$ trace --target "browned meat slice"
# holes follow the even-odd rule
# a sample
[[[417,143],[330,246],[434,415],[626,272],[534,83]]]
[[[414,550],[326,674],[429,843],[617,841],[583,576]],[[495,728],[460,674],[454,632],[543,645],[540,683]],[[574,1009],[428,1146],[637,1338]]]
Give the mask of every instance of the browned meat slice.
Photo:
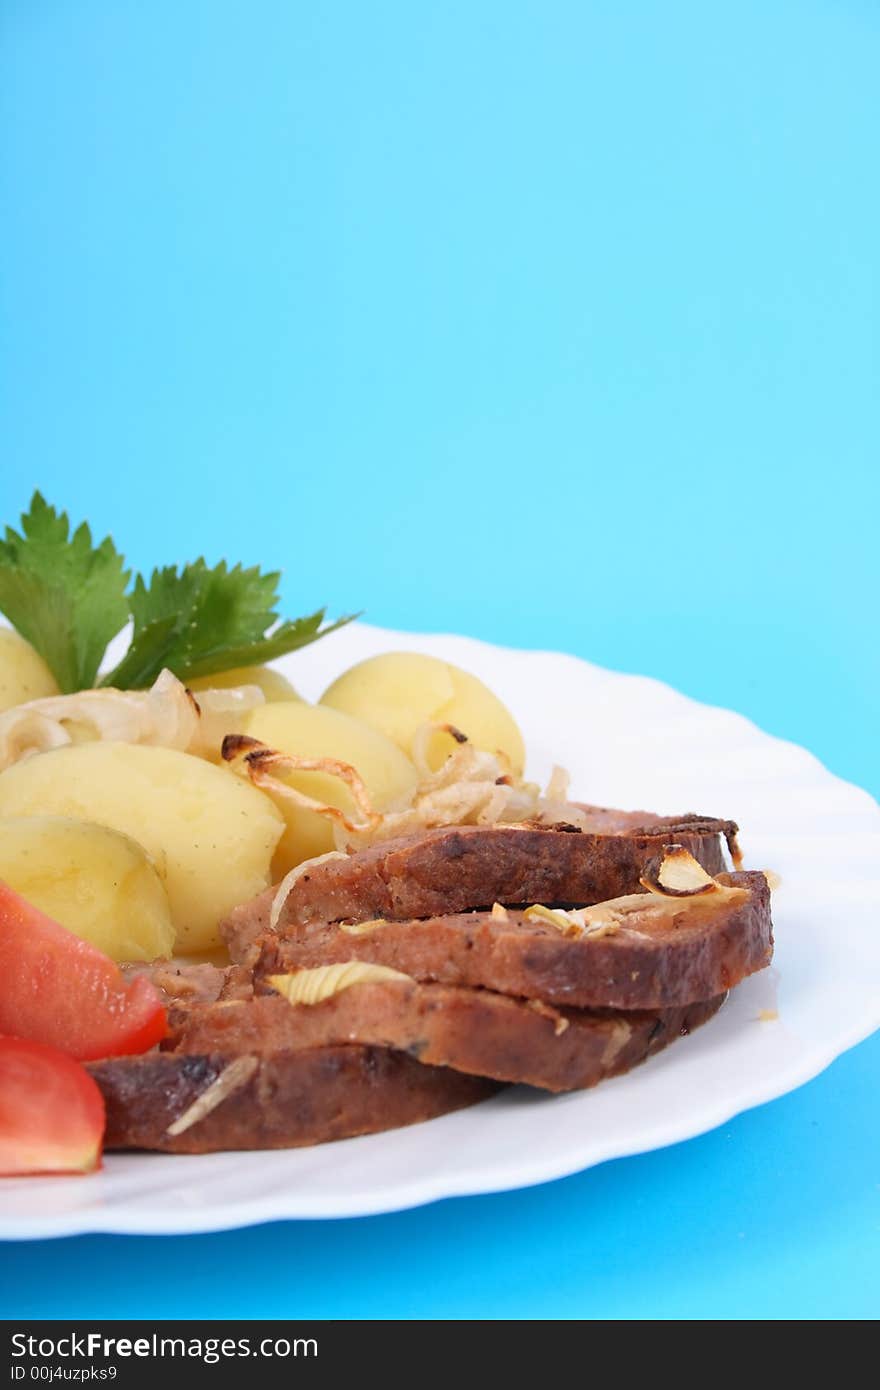
[[[570,933],[521,911],[511,910],[503,921],[491,913],[456,914],[409,922],[381,921],[357,932],[345,923],[289,927],[284,935],[268,932],[261,938],[256,972],[259,977],[351,959],[367,960],[393,967],[419,980],[492,989],[499,992],[577,1008],[665,1009],[722,994],[748,975],[768,965],[773,950],[769,887],[763,873],[719,874],[718,882],[741,892],[666,899],[648,893],[633,901],[617,923],[612,917],[607,928]]]
[[[666,844],[676,842],[689,851],[713,877],[724,870],[722,837],[733,843],[736,827],[732,822],[686,817],[677,820],[584,807],[595,820],[596,829],[583,832],[572,826],[485,826],[444,827],[372,846],[343,858],[330,859],[307,868],[292,886],[279,920],[279,930],[290,924],[376,919],[405,920],[490,908],[495,901],[507,904],[591,904],[639,890],[639,879],[647,862]],[[267,928],[275,889],[236,909],[221,929],[234,959],[245,962],[255,937]]]
[[[177,1011],[168,1045],[178,1053],[270,1056],[279,1052],[354,1042],[393,1048],[410,1054],[423,1063],[442,1066],[504,1082],[524,1083],[555,1092],[591,1087],[607,1077],[621,1074],[711,1017],[720,1007],[725,996],[675,1009],[622,1013],[553,1008],[487,991],[420,983],[403,978],[356,984],[314,1005],[293,1005],[276,993],[231,1006],[224,1004]]]
[[[146,1149],[182,1153],[298,1147],[390,1129],[426,1120],[483,1100],[498,1090],[494,1083],[448,1069],[425,1066],[405,1054],[368,1046],[348,1045],[279,1053],[265,1057],[155,1053],[91,1063],[89,1069],[104,1095],[107,1111],[107,1149]]]

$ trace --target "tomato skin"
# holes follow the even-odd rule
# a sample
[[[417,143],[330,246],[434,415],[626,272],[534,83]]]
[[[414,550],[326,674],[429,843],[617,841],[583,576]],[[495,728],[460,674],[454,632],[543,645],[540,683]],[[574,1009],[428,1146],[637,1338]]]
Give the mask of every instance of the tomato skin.
[[[0,1033],[47,1044],[81,1061],[146,1051],[167,1034],[167,1016],[160,994],[143,975],[127,983],[116,964],[107,956],[38,910],[0,881]]]
[[[105,1124],[104,1100],[96,1083],[78,1062],[56,1049],[34,1042],[0,1035],[0,1176],[36,1174],[86,1174],[101,1167],[101,1146]]]

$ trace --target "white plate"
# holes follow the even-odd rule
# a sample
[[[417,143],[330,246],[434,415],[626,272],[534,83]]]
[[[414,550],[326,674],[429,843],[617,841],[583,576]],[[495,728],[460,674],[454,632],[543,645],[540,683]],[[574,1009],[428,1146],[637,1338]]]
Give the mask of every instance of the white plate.
[[[305,696],[317,697],[333,676],[358,659],[387,649],[414,649],[442,656],[480,675],[508,701],[524,729],[533,777],[544,779],[557,759],[570,769],[574,793],[597,804],[675,812],[695,811],[733,818],[740,822],[747,866],[774,869],[783,879],[773,899],[777,946],[774,968],[740,986],[717,1018],[630,1074],[587,1092],[552,1098],[513,1088],[478,1107],[408,1129],[296,1151],[199,1156],[110,1155],[101,1174],[88,1178],[10,1179],[0,1182],[0,1235],[11,1238],[56,1236],[82,1232],[181,1233],[227,1228],[282,1218],[342,1217],[390,1211],[450,1196],[511,1189],[567,1175],[607,1159],[655,1149],[707,1131],[749,1107],[771,1100],[807,1081],[880,1025],[880,936],[875,915],[880,896],[880,808],[865,792],[836,778],[805,750],[767,735],[740,715],[699,704],[652,679],[615,674],[569,656],[502,649],[460,637],[407,635],[357,624],[289,659],[289,673]],[[764,1010],[779,1012],[777,1021],[760,1021]]]

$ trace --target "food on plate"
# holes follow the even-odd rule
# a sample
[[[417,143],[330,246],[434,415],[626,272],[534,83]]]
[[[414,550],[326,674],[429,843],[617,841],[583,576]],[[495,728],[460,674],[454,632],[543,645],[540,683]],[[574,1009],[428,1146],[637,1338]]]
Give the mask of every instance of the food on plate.
[[[301,997],[311,991],[323,996],[326,985],[311,978],[342,970],[350,976],[359,966],[349,963],[269,978],[266,983],[279,993],[231,1005],[227,1001],[179,1010],[180,1019],[171,1018],[176,1053],[265,1055],[279,1050],[353,1043],[386,1047],[409,1054],[426,1064],[442,1066],[507,1083],[522,1083],[555,1092],[587,1088],[610,1076],[622,1073],[704,1022],[722,1007],[724,996],[670,1009],[624,1013],[551,1007],[485,990],[418,982],[400,972],[385,971],[386,978],[363,978],[310,1004]],[[360,964],[361,971],[381,968]]]
[[[99,1087],[82,1066],[55,1048],[14,1037],[0,1036],[0,1176],[13,1176],[31,1174],[86,1174],[99,1168],[105,1119],[104,1102]]]
[[[446,1068],[427,1066],[407,1055],[390,1049],[349,1044],[278,1051],[262,1057],[161,1053],[92,1063],[89,1070],[101,1089],[107,1108],[107,1149],[151,1149],[174,1153],[203,1153],[221,1150],[290,1148],[353,1137],[422,1122],[489,1098],[498,1089],[495,1083]]]
[[[110,742],[100,742],[60,748],[22,761],[0,773],[0,817],[64,816],[105,825],[133,838],[151,855],[167,891],[178,952],[210,951],[218,945],[217,924],[240,902],[264,889],[270,883],[270,862],[283,829],[283,821],[269,799],[227,771],[197,757],[169,749]]]
[[[516,776],[522,774],[526,759],[522,736],[514,718],[498,697],[481,681],[468,672],[432,656],[408,652],[392,652],[369,658],[351,668],[336,679],[321,697],[321,704],[358,718],[384,732],[411,758],[418,752],[417,735],[424,725],[449,726],[465,734],[474,746],[487,752],[502,752]],[[455,733],[435,726],[422,752],[428,770],[436,771],[455,747]]]
[[[767,963],[772,946],[769,892],[764,874],[708,874],[694,858],[673,845],[654,862],[646,879],[662,885],[577,911],[535,904],[524,910],[495,904],[491,912],[404,923],[380,921],[267,930],[255,970],[233,966],[217,990],[180,992],[163,1049],[178,1061],[156,1074],[136,1059],[94,1069],[113,1114],[109,1144],[207,1152],[213,1149],[313,1142],[293,1114],[267,1125],[257,1100],[250,1138],[241,1132],[240,1117],[253,1076],[269,1087],[293,1057],[325,1058],[333,1072],[339,1047],[372,1049],[375,1056],[408,1055],[424,1067],[560,1091],[588,1087],[631,1068],[709,1019],[721,1007],[727,988]],[[201,1092],[179,1103],[181,1119],[171,1119],[162,1091],[185,1074],[189,1056],[203,1083]],[[166,1124],[161,1133],[155,1120],[154,1103]]]
[[[58,686],[46,663],[30,643],[13,630],[2,628],[0,632],[0,712],[32,700],[58,694]]]
[[[769,875],[744,871],[733,821],[599,807],[573,799],[563,767],[554,767],[546,786],[526,780],[524,739],[506,704],[475,675],[430,655],[393,651],[361,661],[334,680],[315,706],[270,662],[336,630],[322,610],[290,622],[277,616],[278,574],[202,560],[131,577],[111,539],[99,543],[36,495],[20,527],[0,537],[0,608],[16,631],[0,632],[0,1172],[90,1171],[99,1164],[106,1105],[106,1147],[187,1153],[291,1147],[377,1132],[447,1114],[516,1083],[553,1093],[588,1088],[624,1073],[713,1017],[732,988],[770,962],[773,946]],[[106,649],[128,623],[127,646],[109,671]]]
[[[364,960],[386,965],[424,981],[491,989],[507,994],[582,1008],[640,1009],[673,1007],[721,994],[769,963],[772,947],[769,890],[763,873],[719,874],[712,892],[681,898],[649,893],[632,894],[584,908],[567,910],[534,903],[531,907],[445,915],[407,922],[379,920],[369,924],[319,923],[267,933],[258,939],[259,955],[254,974],[260,979],[343,960]]]
[[[137,841],[107,826],[61,816],[41,815],[0,819],[0,878],[36,908],[117,961],[150,961],[173,954],[175,935],[167,893],[152,858]]]
[[[110,958],[45,915],[8,887],[0,882],[0,1034],[45,1044],[80,1060],[142,1052],[157,1044],[167,1031],[167,1016],[161,997],[149,979],[142,975],[128,983]]]
[[[267,702],[298,700],[300,698],[293,686],[282,673],[265,664],[256,666],[239,667],[188,680],[188,687],[196,693],[208,690],[222,690],[246,686],[256,686],[263,694]]]
[[[354,767],[375,806],[383,811],[406,805],[418,782],[413,764],[388,737],[363,722],[330,708],[289,701],[263,704],[244,717],[244,734],[278,751],[307,760],[318,758]],[[286,824],[273,861],[273,873],[276,879],[304,860],[331,850],[335,844],[330,820],[294,800],[280,797],[277,802]],[[313,771],[306,768],[283,773],[284,782],[297,793],[350,814],[356,809],[348,783],[342,777],[323,770]]]
[[[722,845],[725,837],[735,844],[735,824],[710,819],[645,817],[643,824],[610,829],[605,811],[597,817],[602,829],[593,832],[563,822],[439,827],[374,845],[351,854],[324,855],[257,900],[235,910],[221,931],[225,939],[254,937],[266,927],[297,923],[422,918],[489,907],[495,902],[528,904],[534,902],[589,905],[623,893],[639,892],[645,867],[660,846],[674,840],[712,875],[725,869]]]

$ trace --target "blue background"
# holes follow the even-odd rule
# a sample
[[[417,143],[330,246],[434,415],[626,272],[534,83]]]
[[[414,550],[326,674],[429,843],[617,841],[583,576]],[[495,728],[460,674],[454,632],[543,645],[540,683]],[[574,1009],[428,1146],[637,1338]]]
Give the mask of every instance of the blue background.
[[[878,792],[878,323],[880,12],[870,0],[753,0],[616,4],[597,0],[273,3],[4,0],[0,64],[3,510],[12,520],[35,486],[116,538],[139,567],[205,552],[283,568],[286,611],[365,608],[373,622],[573,651],[619,669],[649,672],[809,746],[836,771]],[[0,1268],[0,1307],[6,1316],[876,1316],[880,1310],[879,1037],[800,1091],[694,1142],[530,1191],[355,1222],[288,1225],[183,1240],[91,1238],[6,1248]]]

